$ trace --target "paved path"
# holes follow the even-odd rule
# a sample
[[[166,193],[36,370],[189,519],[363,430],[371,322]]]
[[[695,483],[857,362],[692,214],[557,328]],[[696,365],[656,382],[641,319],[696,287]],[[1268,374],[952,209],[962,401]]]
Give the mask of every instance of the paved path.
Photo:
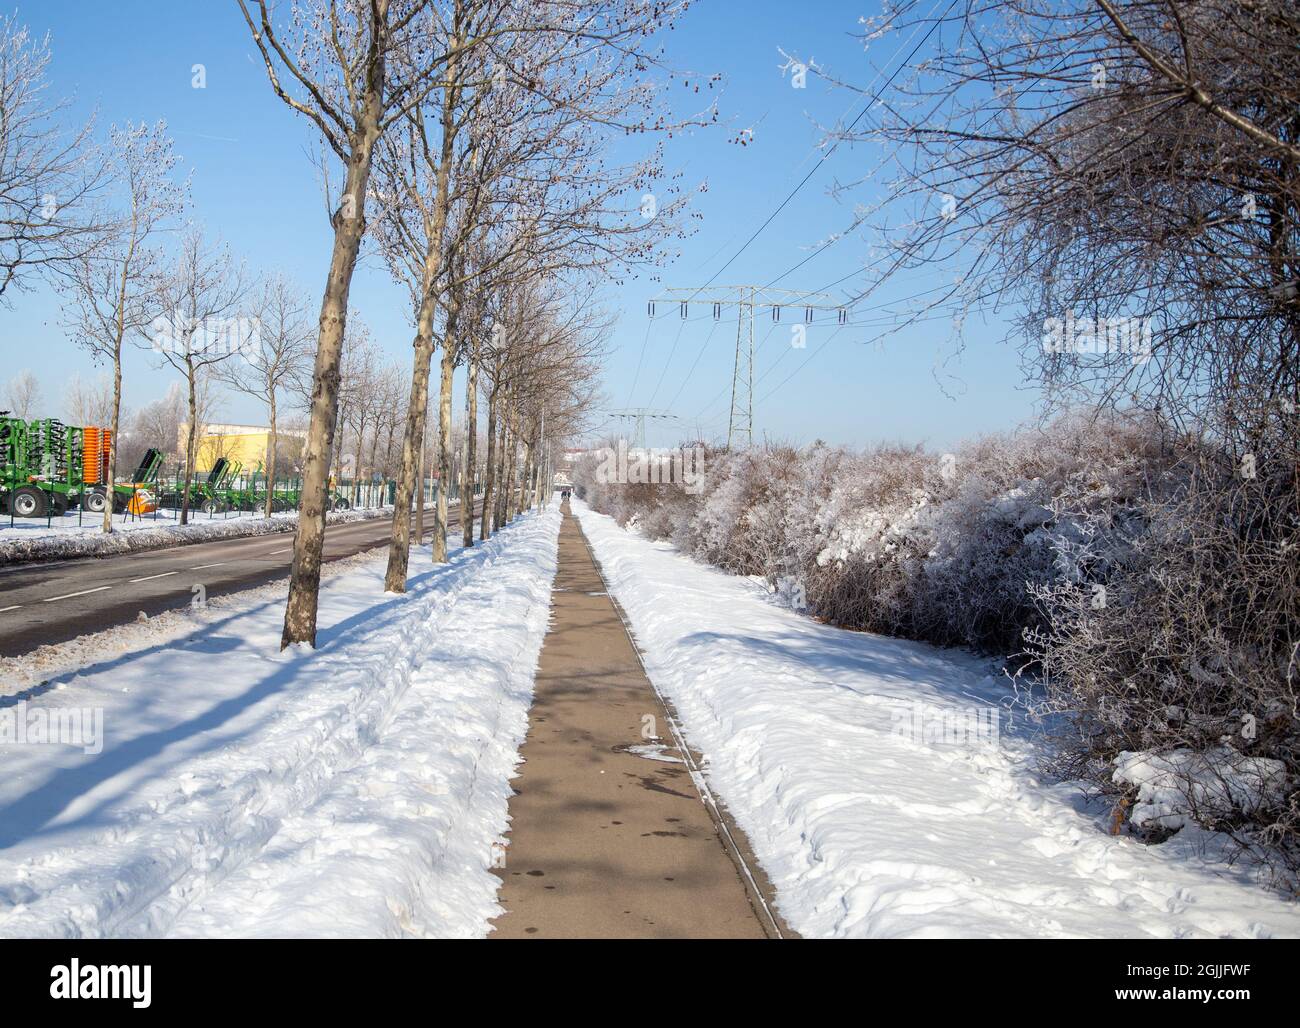
[[[566,513],[561,532],[550,630],[543,644],[522,768],[509,809],[512,820],[499,900],[508,912],[497,919],[492,937],[517,938],[762,938],[765,934],[736,866],[724,846],[666,725],[665,714],[613,604],[576,519]],[[643,725],[651,725],[663,739],[643,739]]]
[[[151,615],[190,605],[195,585],[202,585],[209,599],[286,578],[291,563],[294,531],[275,534],[185,545],[106,557],[91,557],[36,564],[17,564],[0,568],[0,656],[18,656],[41,645],[64,641],[136,620],[141,610]],[[326,527],[324,561],[329,563],[387,543],[391,535],[391,515]],[[459,527],[458,507],[451,507],[449,525]],[[426,536],[432,529],[433,513],[425,510]]]

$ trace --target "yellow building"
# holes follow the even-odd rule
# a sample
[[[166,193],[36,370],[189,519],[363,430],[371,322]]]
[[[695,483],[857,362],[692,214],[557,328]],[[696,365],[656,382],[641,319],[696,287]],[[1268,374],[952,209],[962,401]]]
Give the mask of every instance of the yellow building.
[[[270,436],[269,426],[214,424],[202,426],[199,438],[195,466],[200,471],[207,471],[220,456],[239,463],[249,472],[265,463]],[[283,455],[285,440],[306,438],[303,430],[277,429]],[[187,424],[180,424],[178,431],[177,454],[185,453],[189,428]]]

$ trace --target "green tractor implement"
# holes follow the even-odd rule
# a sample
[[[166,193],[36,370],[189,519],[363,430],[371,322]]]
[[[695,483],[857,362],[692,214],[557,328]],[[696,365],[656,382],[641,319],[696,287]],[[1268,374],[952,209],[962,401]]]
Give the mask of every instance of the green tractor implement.
[[[8,412],[0,412],[0,511],[16,517],[41,519],[64,514],[82,499],[82,429],[67,427],[55,419],[25,420],[9,416]]]

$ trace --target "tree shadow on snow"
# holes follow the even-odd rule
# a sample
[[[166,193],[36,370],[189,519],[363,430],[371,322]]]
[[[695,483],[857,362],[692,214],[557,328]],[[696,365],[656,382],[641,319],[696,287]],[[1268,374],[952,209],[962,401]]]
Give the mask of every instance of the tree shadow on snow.
[[[333,670],[331,658],[352,643],[384,628],[401,614],[404,607],[439,590],[445,579],[482,561],[487,550],[477,546],[469,552],[457,547],[449,564],[429,566],[408,576],[408,592],[403,595],[377,594],[375,604],[340,621],[319,627],[316,650],[300,658],[277,661],[271,672],[235,696],[225,698],[195,717],[137,736],[73,766],[59,770],[28,793],[0,809],[0,851],[39,837],[112,822],[108,813],[121,795],[108,796],[71,821],[52,824],[75,800],[180,743],[217,730],[267,698],[300,685],[308,689],[321,673]],[[135,665],[143,659],[177,649],[215,655],[232,652],[240,643],[237,633],[222,635],[222,629],[231,629],[239,620],[285,603],[275,599],[206,623],[184,636],[72,672],[76,676],[99,674],[129,678]],[[243,728],[215,737],[204,746],[210,751],[229,746],[255,733],[278,712],[269,709],[264,717]],[[0,708],[43,693],[71,676],[63,675],[26,692],[5,698]],[[164,780],[176,764],[193,758],[193,751],[185,750],[165,767],[149,769],[150,780]]]

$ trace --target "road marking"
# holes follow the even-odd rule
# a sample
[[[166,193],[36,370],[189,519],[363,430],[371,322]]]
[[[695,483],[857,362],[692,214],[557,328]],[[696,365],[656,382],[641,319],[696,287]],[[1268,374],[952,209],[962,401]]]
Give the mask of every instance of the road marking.
[[[77,597],[110,589],[112,586],[104,586],[44,599],[42,602],[53,602],[64,599]]]
[[[267,555],[277,555],[291,552],[291,548],[272,551]]]
[[[202,570],[220,566],[224,566],[225,562],[219,562],[200,566],[189,569],[193,571]]]
[[[178,574],[180,572],[174,571],[129,580],[129,584],[134,584],[171,576]]]
[[[13,605],[4,608],[0,608],[0,613],[2,613],[18,609],[23,605]]]

